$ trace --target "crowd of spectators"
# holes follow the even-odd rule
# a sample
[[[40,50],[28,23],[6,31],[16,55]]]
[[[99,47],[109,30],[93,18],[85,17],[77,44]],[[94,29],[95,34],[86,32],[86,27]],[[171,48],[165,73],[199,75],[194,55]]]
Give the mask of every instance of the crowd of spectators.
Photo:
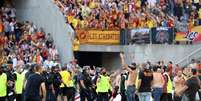
[[[66,17],[68,23],[72,25],[75,29],[112,29],[135,28],[141,28],[166,27],[173,27],[179,24],[174,22],[184,23],[187,24],[189,28],[193,27],[195,25],[200,25],[201,23],[201,0],[55,0],[55,3],[59,6]]]
[[[38,28],[32,23],[27,21],[23,22],[16,20],[16,10],[12,6],[10,3],[6,3],[1,7],[0,12],[0,52],[1,50],[0,62],[1,64],[5,64],[9,62],[13,64],[13,68],[21,67],[22,66],[26,64],[32,63],[43,64],[45,68],[49,68],[55,65],[60,64],[60,62],[57,49],[55,47],[53,39],[50,33],[46,34],[45,33],[42,28]]]

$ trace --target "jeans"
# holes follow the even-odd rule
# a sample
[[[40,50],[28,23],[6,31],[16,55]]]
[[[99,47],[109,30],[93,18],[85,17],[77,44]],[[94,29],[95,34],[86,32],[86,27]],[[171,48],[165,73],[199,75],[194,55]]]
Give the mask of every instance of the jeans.
[[[151,92],[141,92],[143,93],[139,93],[139,101],[150,101],[151,97]]]
[[[153,93],[152,91],[154,101],[160,101],[160,100],[162,93],[163,89],[161,88],[153,88]]]
[[[127,96],[127,101],[135,101],[135,86],[128,86],[127,89],[127,94],[126,92]]]

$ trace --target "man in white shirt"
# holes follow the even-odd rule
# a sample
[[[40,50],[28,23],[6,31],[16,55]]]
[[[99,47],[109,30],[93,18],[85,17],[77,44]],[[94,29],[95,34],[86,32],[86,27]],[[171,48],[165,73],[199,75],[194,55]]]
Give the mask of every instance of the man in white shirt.
[[[52,61],[50,57],[48,57],[47,61],[46,59],[43,65],[46,69],[48,68],[52,68],[53,65],[54,67],[54,62]]]

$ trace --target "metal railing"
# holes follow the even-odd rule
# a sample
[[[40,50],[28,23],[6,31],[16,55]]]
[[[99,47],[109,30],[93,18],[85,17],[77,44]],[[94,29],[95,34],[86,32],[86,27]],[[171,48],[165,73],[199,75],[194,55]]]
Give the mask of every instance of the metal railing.
[[[201,47],[197,49],[191,53],[186,56],[182,59],[175,63],[178,64],[183,67],[184,66],[188,65],[191,61],[191,59],[200,59],[201,57]]]

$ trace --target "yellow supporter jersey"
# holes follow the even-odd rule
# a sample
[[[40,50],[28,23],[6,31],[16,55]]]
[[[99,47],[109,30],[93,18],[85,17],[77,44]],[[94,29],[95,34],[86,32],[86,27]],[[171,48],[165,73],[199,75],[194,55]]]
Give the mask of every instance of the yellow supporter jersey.
[[[139,7],[141,7],[141,0],[137,0],[136,6]]]
[[[93,1],[92,0],[89,4],[89,8],[92,9],[94,9],[96,7],[96,3]]]
[[[73,19],[73,16],[69,15],[68,17],[67,15],[67,19],[69,23],[72,23]]]
[[[76,28],[78,24],[78,19],[73,18],[75,19],[72,20],[72,24],[74,28]]]
[[[73,51],[79,51],[80,47],[80,43],[78,39],[75,39],[73,42]]]
[[[155,25],[153,20],[148,20],[147,23],[148,28],[153,28],[154,26]]]
[[[200,8],[198,13],[199,15],[200,20],[201,18],[201,9]]]

